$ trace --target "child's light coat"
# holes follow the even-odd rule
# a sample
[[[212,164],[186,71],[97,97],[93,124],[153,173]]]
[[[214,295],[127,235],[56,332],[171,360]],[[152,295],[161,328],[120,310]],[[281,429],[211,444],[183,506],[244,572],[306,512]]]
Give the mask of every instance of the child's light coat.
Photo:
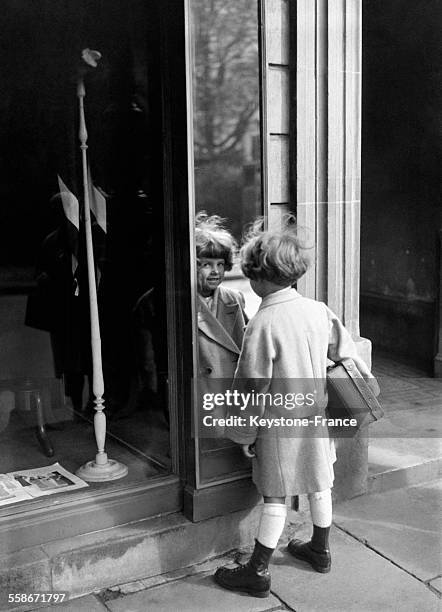
[[[288,388],[297,381],[309,381],[316,379],[325,391],[327,360],[338,361],[346,357],[352,358],[364,377],[369,377],[370,373],[365,363],[358,357],[355,345],[350,335],[326,304],[302,297],[295,289],[285,289],[264,297],[256,315],[250,322],[245,333],[242,350],[236,371],[234,384],[243,387],[245,379],[261,379],[262,391],[273,393],[281,391],[285,380]],[[333,441],[325,437],[313,437],[310,430],[297,427],[296,436],[287,437],[287,427],[280,430],[276,428],[237,427],[226,429],[226,435],[237,443],[250,444],[256,440],[256,458],[253,462],[253,478],[261,495],[272,497],[280,497],[321,491],[331,487],[334,479],[333,464],[336,458]],[[324,414],[325,406],[323,402],[312,411],[304,407],[291,410],[285,416],[292,418],[312,414]],[[259,380],[254,380],[253,385],[260,385]],[[266,409],[263,416],[268,414]]]

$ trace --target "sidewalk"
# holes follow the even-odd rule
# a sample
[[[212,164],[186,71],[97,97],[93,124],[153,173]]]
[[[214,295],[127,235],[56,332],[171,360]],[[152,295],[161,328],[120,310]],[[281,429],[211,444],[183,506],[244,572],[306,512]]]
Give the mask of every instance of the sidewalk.
[[[442,473],[442,379],[431,378],[424,372],[414,367],[402,364],[384,355],[374,355],[373,371],[379,381],[381,389],[380,401],[384,409],[385,417],[378,422],[370,425],[370,437],[368,454],[369,466],[368,493],[379,492],[421,483],[438,478]]]
[[[143,581],[122,585],[57,606],[59,612],[176,612],[261,612],[275,610],[357,612],[437,612],[442,610],[442,571],[441,562],[442,541],[442,486],[438,481],[359,498],[339,504],[336,508],[330,543],[333,557],[332,571],[326,575],[316,573],[308,565],[294,559],[284,551],[286,538],[292,536],[309,537],[310,525],[289,524],[279,549],[271,562],[272,592],[268,599],[259,599],[223,590],[212,581],[212,574],[217,566],[234,562],[231,555],[191,568]],[[43,608],[40,612],[49,612],[55,608]],[[291,513],[291,520],[296,520],[296,513]]]
[[[139,612],[225,612],[261,612],[275,610],[357,612],[442,612],[442,485],[439,479],[442,465],[441,427],[436,422],[441,415],[442,393],[442,380],[428,378],[420,371],[377,356],[374,371],[382,380],[382,403],[387,416],[372,427],[378,428],[377,435],[369,439],[369,494],[335,505],[331,538],[333,564],[331,573],[326,575],[317,574],[308,566],[290,557],[284,550],[287,540],[296,533],[296,537],[306,538],[310,537],[310,524],[303,514],[290,511],[286,531],[272,560],[272,595],[267,599],[258,599],[225,591],[213,583],[212,576],[218,566],[245,560],[248,555],[235,553],[181,570],[114,587],[49,608],[38,608],[42,612]]]

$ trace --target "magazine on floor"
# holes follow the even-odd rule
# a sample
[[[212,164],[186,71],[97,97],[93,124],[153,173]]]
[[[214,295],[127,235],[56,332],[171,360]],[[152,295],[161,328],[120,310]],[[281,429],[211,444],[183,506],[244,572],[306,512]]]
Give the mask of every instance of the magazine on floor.
[[[12,472],[5,474],[0,474],[0,507],[12,503],[77,489],[89,486],[86,482],[66,470],[58,463],[51,464],[53,465]]]

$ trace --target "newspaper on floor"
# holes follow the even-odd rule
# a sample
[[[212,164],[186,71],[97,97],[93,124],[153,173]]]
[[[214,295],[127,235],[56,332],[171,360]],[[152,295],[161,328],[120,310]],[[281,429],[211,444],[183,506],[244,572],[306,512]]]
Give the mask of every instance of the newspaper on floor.
[[[66,470],[59,463],[55,463],[49,466],[12,472],[0,475],[0,507],[8,504],[38,497],[50,495],[56,493],[74,490],[89,486],[86,482]]]
[[[31,499],[31,497],[23,487],[19,483],[14,480],[14,478],[7,474],[0,474],[0,507],[6,505],[16,502]]]

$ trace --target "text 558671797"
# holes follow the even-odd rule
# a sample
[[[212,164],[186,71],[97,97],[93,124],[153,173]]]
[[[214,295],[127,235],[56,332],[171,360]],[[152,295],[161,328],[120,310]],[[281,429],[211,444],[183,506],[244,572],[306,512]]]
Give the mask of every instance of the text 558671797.
[[[63,592],[54,593],[50,592],[35,592],[31,593],[8,593],[8,603],[60,603],[67,599],[67,593]]]

